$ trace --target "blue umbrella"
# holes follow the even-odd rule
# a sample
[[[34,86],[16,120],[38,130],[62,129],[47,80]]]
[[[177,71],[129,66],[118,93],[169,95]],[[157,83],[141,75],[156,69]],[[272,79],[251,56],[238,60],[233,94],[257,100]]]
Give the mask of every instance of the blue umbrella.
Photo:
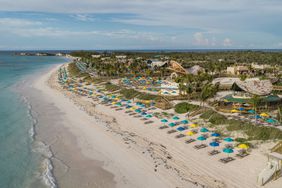
[[[187,130],[183,127],[178,127],[177,129],[178,131],[182,131]]]
[[[212,133],[211,136],[216,137],[220,137],[220,134],[218,133]]]
[[[163,123],[167,123],[169,121],[166,119],[162,119],[161,122]]]
[[[240,111],[242,111],[246,109],[242,107],[241,107],[237,109]]]
[[[256,119],[260,119],[263,118],[259,115],[256,115],[255,117]]]
[[[181,123],[184,124],[188,124],[190,122],[187,120],[182,120]]]
[[[213,147],[218,147],[219,145],[219,143],[217,142],[211,142],[209,145]]]
[[[173,123],[169,123],[170,128],[171,127],[173,127],[177,124]]]
[[[196,139],[202,141],[206,140],[207,139],[203,136],[200,136]]]
[[[178,116],[174,116],[173,118],[174,120],[178,120],[180,118]]]
[[[142,112],[141,115],[147,115],[147,113],[146,112]]]
[[[255,114],[255,110],[251,109],[252,110],[248,110],[248,113]]]
[[[203,133],[210,131],[206,128],[204,127],[202,128],[201,128],[200,132],[204,132]]]
[[[224,141],[229,142],[233,142],[234,140],[232,138],[228,137],[224,139]]]

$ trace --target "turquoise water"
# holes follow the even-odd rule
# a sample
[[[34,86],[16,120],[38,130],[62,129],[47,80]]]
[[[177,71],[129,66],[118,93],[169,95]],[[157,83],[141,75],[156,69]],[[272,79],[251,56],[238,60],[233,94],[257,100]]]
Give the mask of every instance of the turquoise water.
[[[0,52],[0,187],[3,188],[44,187],[51,187],[51,185],[47,185],[41,173],[42,171],[42,162],[43,158],[41,154],[34,151],[33,127],[34,121],[30,115],[30,107],[27,102],[15,88],[20,86],[26,78],[39,72],[52,65],[65,62],[66,59],[58,57],[34,57],[14,56],[13,53],[4,52]]]

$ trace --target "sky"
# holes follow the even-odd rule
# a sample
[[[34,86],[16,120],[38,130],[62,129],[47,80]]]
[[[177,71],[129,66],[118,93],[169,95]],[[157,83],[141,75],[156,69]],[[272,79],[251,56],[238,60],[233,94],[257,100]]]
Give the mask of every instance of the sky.
[[[120,50],[133,49],[137,50],[144,49],[282,49],[282,0],[0,0],[0,50],[94,50],[115,49]]]

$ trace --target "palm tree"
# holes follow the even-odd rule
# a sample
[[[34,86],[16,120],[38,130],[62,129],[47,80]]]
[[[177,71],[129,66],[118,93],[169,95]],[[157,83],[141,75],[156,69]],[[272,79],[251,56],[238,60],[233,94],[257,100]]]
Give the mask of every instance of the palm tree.
[[[257,95],[252,95],[254,96],[250,99],[250,103],[253,105],[253,109],[255,112],[255,121],[257,124],[257,108],[262,99]]]

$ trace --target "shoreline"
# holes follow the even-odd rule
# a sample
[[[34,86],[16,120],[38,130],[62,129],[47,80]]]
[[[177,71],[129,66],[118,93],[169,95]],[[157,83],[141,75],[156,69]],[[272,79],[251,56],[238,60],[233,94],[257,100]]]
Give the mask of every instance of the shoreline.
[[[218,163],[215,159],[211,159],[201,152],[195,152],[190,146],[186,146],[173,138],[165,138],[164,133],[159,131],[156,127],[151,126],[145,127],[140,120],[129,117],[108,107],[92,102],[90,103],[88,99],[84,97],[78,96],[62,89],[56,80],[57,78],[56,72],[59,66],[56,66],[49,72],[36,81],[34,87],[42,92],[64,115],[63,119],[70,124],[60,127],[68,132],[69,136],[76,140],[77,147],[84,157],[90,159],[87,164],[92,164],[94,160],[101,161],[102,168],[111,174],[114,186],[119,187],[221,187],[258,187],[255,183],[254,174],[263,168],[266,160],[264,158],[256,152],[242,164],[236,161],[230,165],[233,173],[240,171],[246,172],[250,172],[249,167],[255,167],[252,171],[252,179],[243,176],[237,177],[233,174],[227,174],[228,170],[219,170],[225,166]],[[259,161],[265,160],[261,165],[255,166],[259,162],[253,161],[254,158]],[[132,165],[136,167],[141,169],[132,169]],[[56,163],[55,165],[55,177],[56,173]],[[102,188],[108,186],[100,185]],[[56,177],[60,182],[60,177]],[[274,186],[264,186],[267,187],[276,187]],[[77,116],[75,119],[72,115]],[[115,157],[111,156],[115,153]],[[217,164],[210,164],[213,162]]]

